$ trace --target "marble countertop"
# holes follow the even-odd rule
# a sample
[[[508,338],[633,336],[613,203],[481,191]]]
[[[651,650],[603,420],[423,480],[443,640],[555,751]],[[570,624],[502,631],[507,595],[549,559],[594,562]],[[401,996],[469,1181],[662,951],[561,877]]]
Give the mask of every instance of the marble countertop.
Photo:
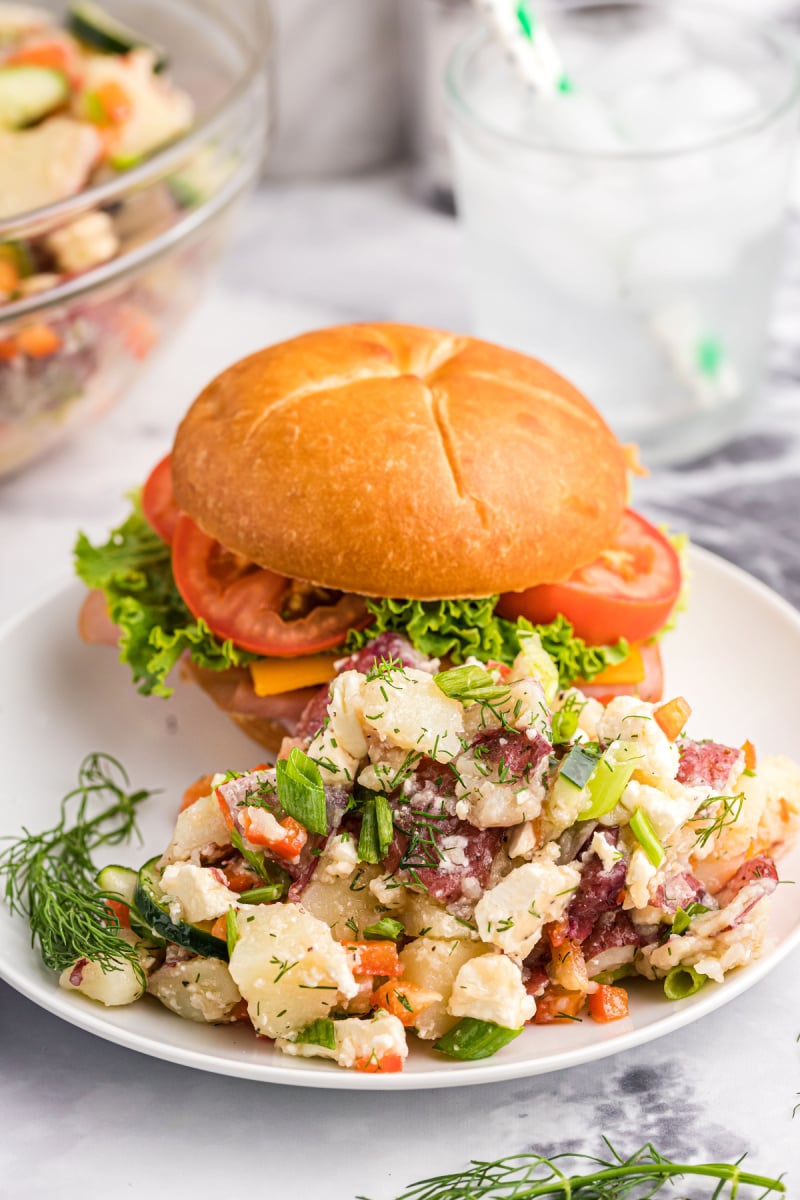
[[[0,984],[0,1196],[41,1200],[131,1196],[146,1186],[147,1197],[228,1194],[231,1184],[294,1200],[324,1194],[330,1200],[390,1200],[413,1178],[462,1166],[468,1157],[494,1157],[534,1146],[541,1151],[597,1148],[603,1132],[628,1152],[651,1137],[669,1156],[727,1160],[746,1151],[765,1172],[789,1170],[800,1187],[800,1116],[792,1123],[792,1109],[800,1089],[800,956],[794,955],[751,991],[687,1030],[617,1057],[555,1075],[474,1089],[399,1094],[315,1093],[207,1075],[140,1056],[66,1025]],[[95,535],[124,512],[123,490],[137,483],[170,443],[176,422],[201,385],[233,358],[320,323],[382,318],[468,329],[458,230],[454,221],[416,206],[402,174],[394,173],[321,185],[271,185],[253,199],[214,286],[173,343],[114,413],[44,461],[0,487],[0,622],[68,577],[70,549],[77,527]],[[731,446],[698,464],[656,473],[638,486],[638,505],[748,569],[800,606],[800,234],[796,231],[775,321],[769,393],[749,426]],[[209,1135],[215,1150],[196,1153],[197,1143]]]

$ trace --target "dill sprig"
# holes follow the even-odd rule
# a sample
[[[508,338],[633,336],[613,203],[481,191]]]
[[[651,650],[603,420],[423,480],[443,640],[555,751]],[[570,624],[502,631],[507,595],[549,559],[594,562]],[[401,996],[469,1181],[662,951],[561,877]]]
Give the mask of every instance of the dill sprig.
[[[607,1139],[603,1139],[608,1151],[609,1158],[571,1152],[548,1157],[534,1153],[517,1155],[490,1162],[476,1161],[465,1171],[424,1180],[413,1185],[396,1200],[531,1200],[541,1197],[562,1197],[566,1200],[645,1200],[658,1194],[671,1181],[690,1176],[708,1178],[717,1182],[708,1200],[735,1199],[744,1187],[760,1189],[753,1199],[787,1191],[781,1180],[748,1173],[742,1170],[742,1158],[735,1163],[681,1164],[670,1161],[649,1142],[626,1159],[618,1153]]]
[[[142,971],[135,949],[119,936],[119,920],[95,882],[97,869],[91,856],[100,846],[116,846],[139,834],[136,822],[136,807],[153,793],[143,790],[130,792],[128,776],[118,761],[109,755],[96,753],[86,756],[79,769],[77,786],[62,799],[58,824],[41,833],[30,833],[27,828],[0,856],[0,875],[5,876],[4,894],[12,912],[29,919],[32,946],[38,943],[43,963],[59,973],[82,957],[99,964],[104,971],[119,969],[120,959],[128,960],[141,979]],[[106,807],[96,811],[100,801],[106,801]]]

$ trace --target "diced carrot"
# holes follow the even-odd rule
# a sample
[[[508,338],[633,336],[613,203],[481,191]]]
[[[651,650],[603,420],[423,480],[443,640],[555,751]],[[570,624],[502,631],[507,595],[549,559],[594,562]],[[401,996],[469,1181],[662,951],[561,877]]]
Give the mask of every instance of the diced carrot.
[[[122,928],[131,929],[129,906],[124,902],[108,898],[104,898],[104,904],[115,913]]]
[[[19,283],[19,273],[14,263],[7,259],[0,258],[0,291],[5,292],[14,292]]]
[[[669,740],[674,741],[684,728],[688,719],[691,715],[692,708],[683,696],[679,696],[661,705],[654,710],[653,715],[656,722]]]
[[[16,346],[24,354],[34,358],[42,358],[50,356],[61,347],[61,339],[50,327],[44,324],[35,324],[22,329],[16,334]]]
[[[343,941],[342,944],[348,952],[352,973],[363,976],[380,976],[398,978],[402,973],[402,967],[399,961],[397,947],[393,941]]]
[[[12,337],[8,339],[0,340],[0,362],[10,361],[17,356],[19,352],[15,341]]]
[[[383,1008],[399,1019],[404,1026],[414,1026],[420,1013],[431,1004],[442,999],[441,994],[423,988],[407,980],[398,979],[388,981],[372,993],[371,1004],[373,1008]]]
[[[222,795],[219,786],[214,793],[221,812],[225,821],[228,830],[234,829],[234,818],[226,801]]]
[[[558,1023],[576,1018],[583,1007],[586,998],[584,992],[572,992],[551,984],[547,986],[544,993],[536,999],[536,1012],[534,1018],[534,1024],[543,1024]]]
[[[211,784],[214,777],[213,774],[207,774],[200,777],[193,783],[187,787],[183,795],[179,811],[183,811],[192,805],[199,799],[208,795],[211,790]]]
[[[562,946],[567,939],[568,922],[566,918],[562,918],[546,925],[544,931],[549,941],[552,948],[556,948]]]
[[[394,1073],[403,1071],[403,1058],[398,1054],[385,1054],[379,1060],[373,1055],[356,1059],[354,1063],[355,1070],[365,1073]]]
[[[103,119],[98,123],[107,123],[113,125],[118,125],[123,123],[131,117],[133,111],[133,107],[130,97],[124,88],[116,80],[109,80],[99,85],[91,94],[96,99],[97,105],[92,108],[98,110]]]
[[[743,743],[741,748],[744,754],[745,760],[745,769],[752,771],[756,771],[757,759],[756,747],[748,739]]]
[[[592,1018],[597,1022],[606,1023],[626,1018],[629,1014],[628,1001],[628,994],[625,988],[608,985],[598,985],[597,990],[589,996],[589,1011]]]
[[[263,885],[264,880],[246,866],[225,866],[222,870],[230,890],[240,892],[251,890]]]
[[[227,941],[227,915],[222,915],[214,920],[210,932],[212,936],[224,941]]]
[[[67,76],[72,87],[77,87],[80,81],[79,57],[68,40],[55,39],[28,43],[10,54],[4,61],[3,66],[36,66],[60,71]]]
[[[301,852],[307,841],[308,835],[305,827],[289,815],[278,823],[284,832],[283,836],[277,837],[264,836],[256,827],[246,807],[241,812],[241,822],[245,838],[254,844],[264,846],[277,856],[289,860],[296,859]]]
[[[144,359],[157,341],[159,335],[156,326],[147,314],[137,305],[131,302],[119,306],[116,313],[116,324],[126,348],[136,359]]]

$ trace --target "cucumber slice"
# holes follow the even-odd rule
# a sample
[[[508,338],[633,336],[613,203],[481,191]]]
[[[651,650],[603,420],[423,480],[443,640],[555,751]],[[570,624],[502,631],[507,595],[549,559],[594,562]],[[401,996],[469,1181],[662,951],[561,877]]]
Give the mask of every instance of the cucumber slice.
[[[134,904],[134,899],[138,874],[134,869],[113,864],[101,869],[96,878],[96,882],[101,891],[116,894],[129,905]]]
[[[160,884],[161,872],[158,867],[159,855],[146,862],[139,872],[134,897],[135,908],[155,933],[202,956],[219,958],[227,962],[229,957],[227,942],[212,935],[209,929],[183,921],[173,921],[169,911],[169,905],[162,892]]]
[[[149,48],[155,53],[155,71],[162,71],[168,64],[168,59],[165,51],[122,22],[111,16],[91,0],[71,5],[67,17],[67,29],[83,44],[96,52],[114,55],[124,55],[137,48]]]
[[[69,85],[66,77],[61,71],[38,66],[19,65],[0,67],[0,127],[18,129],[34,123],[67,102],[69,95]]]

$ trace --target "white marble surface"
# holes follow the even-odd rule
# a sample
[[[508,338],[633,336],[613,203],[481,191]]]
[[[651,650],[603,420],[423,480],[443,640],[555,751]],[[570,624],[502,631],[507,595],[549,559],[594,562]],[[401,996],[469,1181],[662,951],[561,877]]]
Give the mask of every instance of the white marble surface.
[[[791,1121],[800,1086],[800,957],[796,955],[749,993],[686,1031],[610,1060],[561,1074],[478,1089],[392,1096],[302,1092],[196,1073],[105,1044],[60,1022],[0,984],[0,1198],[72,1200],[145,1194],[151,1199],[251,1192],[269,1197],[391,1200],[411,1178],[458,1167],[469,1157],[492,1157],[523,1149],[598,1148],[602,1132],[629,1151],[651,1137],[667,1155],[724,1160],[747,1151],[764,1171],[791,1170],[795,1196],[800,1193],[800,1117]],[[137,483],[169,444],[176,421],[199,387],[218,369],[249,350],[316,324],[359,318],[397,318],[461,328],[468,322],[456,226],[446,218],[419,210],[409,201],[402,176],[388,175],[350,183],[269,188],[252,204],[214,290],[134,392],[102,423],[0,489],[0,621],[11,616],[69,574],[69,551],[77,527],[99,534],[124,511],[123,490]],[[773,387],[751,427],[733,446],[700,465],[655,475],[639,491],[644,509],[688,528],[694,537],[759,574],[796,603],[800,602],[800,353],[796,321],[800,305],[789,279],[775,327]]]

